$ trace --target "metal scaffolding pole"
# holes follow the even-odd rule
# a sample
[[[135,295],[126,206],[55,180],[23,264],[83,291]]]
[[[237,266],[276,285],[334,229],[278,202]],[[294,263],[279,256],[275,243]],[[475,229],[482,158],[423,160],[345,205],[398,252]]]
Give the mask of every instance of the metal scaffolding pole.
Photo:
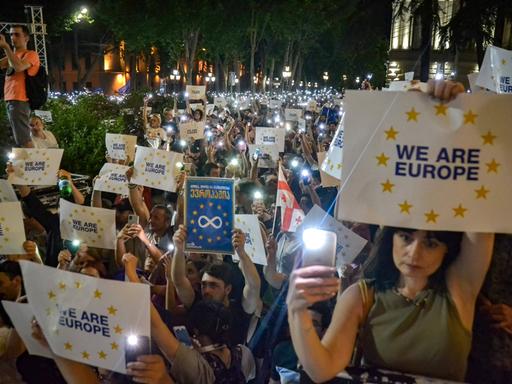
[[[0,33],[7,32],[11,25],[25,25],[31,33],[34,44],[34,49],[37,53],[40,59],[40,63],[45,69],[48,74],[47,56],[45,39],[46,31],[46,25],[43,20],[43,13],[42,6],[36,6],[30,5],[25,7],[25,11],[30,14],[31,23],[9,22],[0,21]]]

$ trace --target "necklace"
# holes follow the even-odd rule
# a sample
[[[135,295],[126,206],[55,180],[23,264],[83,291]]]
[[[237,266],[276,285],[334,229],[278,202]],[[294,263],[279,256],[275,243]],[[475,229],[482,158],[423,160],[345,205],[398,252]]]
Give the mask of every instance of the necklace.
[[[392,288],[392,292],[398,296],[402,298],[408,303],[412,303],[416,306],[419,307],[423,307],[428,299],[431,293],[431,290],[423,291],[420,292],[416,297],[417,298],[412,299],[408,297],[399,291],[399,290],[396,286]]]

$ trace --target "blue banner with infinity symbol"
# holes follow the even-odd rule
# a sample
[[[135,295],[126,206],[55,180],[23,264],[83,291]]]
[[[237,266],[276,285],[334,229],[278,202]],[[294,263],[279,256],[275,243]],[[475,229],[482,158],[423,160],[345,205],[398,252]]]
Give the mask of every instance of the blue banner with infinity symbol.
[[[187,241],[184,250],[192,252],[210,253],[233,254],[234,252],[231,240],[233,225],[235,208],[234,191],[234,183],[233,179],[216,178],[194,177],[188,177],[185,184],[185,212],[184,219],[187,230]]]

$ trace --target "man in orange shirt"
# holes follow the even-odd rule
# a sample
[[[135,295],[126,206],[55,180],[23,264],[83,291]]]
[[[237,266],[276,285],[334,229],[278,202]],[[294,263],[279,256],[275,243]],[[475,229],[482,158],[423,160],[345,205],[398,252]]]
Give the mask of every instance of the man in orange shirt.
[[[34,147],[30,134],[29,118],[31,113],[26,92],[25,81],[25,75],[33,76],[37,74],[40,65],[39,58],[36,52],[26,48],[29,40],[29,32],[26,26],[22,25],[13,25],[9,32],[14,51],[6,41],[4,36],[0,33],[0,48],[4,50],[6,57],[0,60],[0,66],[7,69],[4,88],[4,100],[6,101],[8,116],[12,129],[14,138],[18,146],[30,148]]]

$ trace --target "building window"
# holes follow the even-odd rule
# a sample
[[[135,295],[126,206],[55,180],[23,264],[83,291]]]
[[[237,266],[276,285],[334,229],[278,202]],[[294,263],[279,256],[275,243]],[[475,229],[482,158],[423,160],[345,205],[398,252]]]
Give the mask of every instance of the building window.
[[[449,22],[453,15],[453,0],[442,0],[438,1],[439,5],[439,17],[441,26],[445,26]],[[449,42],[445,42],[444,46],[441,48],[441,39],[438,28],[433,31],[433,49],[437,50],[442,49],[449,49]]]
[[[411,29],[412,19],[410,16],[409,12],[405,11],[402,15],[398,16],[396,14],[396,9],[395,12],[395,16],[393,19],[392,31],[391,46],[392,49],[409,49],[411,44],[410,45],[411,37]]]

